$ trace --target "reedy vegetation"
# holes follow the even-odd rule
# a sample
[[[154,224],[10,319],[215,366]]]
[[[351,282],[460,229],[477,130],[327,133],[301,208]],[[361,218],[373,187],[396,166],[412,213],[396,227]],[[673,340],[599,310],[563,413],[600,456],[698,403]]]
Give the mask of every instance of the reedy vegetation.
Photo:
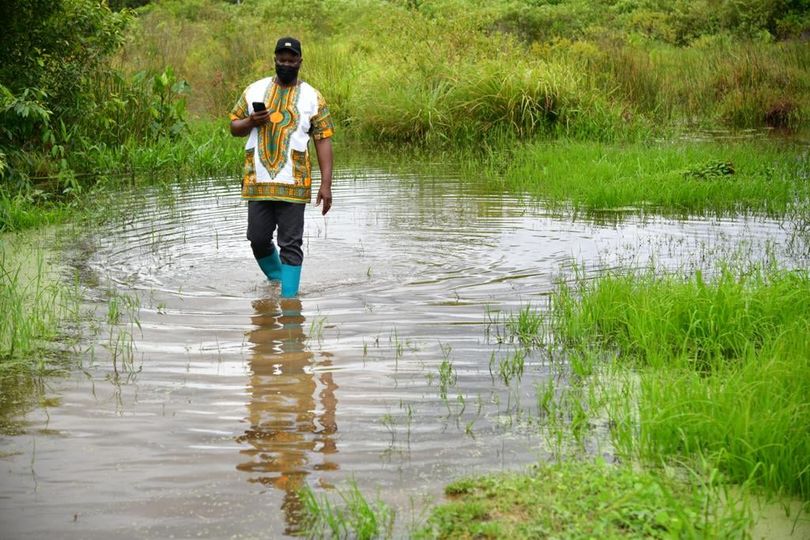
[[[541,2],[464,2],[452,0],[425,2],[347,2],[335,0],[293,6],[260,1],[232,5],[215,1],[197,0],[193,2],[162,2],[143,9],[133,41],[123,52],[122,65],[158,67],[171,64],[195,89],[189,105],[196,114],[223,118],[247,83],[273,72],[272,36],[298,34],[305,42],[303,77],[324,91],[336,119],[353,134],[372,141],[460,146],[515,137],[527,139],[563,134],[608,140],[645,136],[661,126],[798,127],[806,117],[810,84],[808,49],[798,41],[773,42],[774,35],[787,37],[808,21],[802,7],[795,7],[793,32],[786,22],[792,5],[771,6],[758,23],[746,11],[752,6],[723,1],[720,10],[703,3],[627,2],[570,0],[552,4]],[[670,31],[658,31],[650,21],[678,27]]]
[[[786,493],[807,500],[810,495],[810,472],[807,468],[807,457],[810,453],[810,408],[807,401],[810,389],[810,276],[806,271],[786,271],[773,268],[756,268],[745,271],[725,270],[713,280],[706,280],[698,273],[693,278],[649,273],[604,275],[592,280],[581,279],[572,286],[562,284],[552,299],[552,327],[558,343],[588,360],[595,371],[605,366],[596,359],[608,354],[613,358],[612,373],[626,374],[619,384],[615,377],[607,377],[605,406],[614,426],[611,433],[616,448],[626,455],[656,461],[663,457],[693,459],[701,456],[717,466],[731,480],[739,483],[752,482],[774,493]]]
[[[78,318],[78,292],[61,281],[50,261],[45,260],[54,253],[47,254],[41,247],[32,247],[31,239],[6,237],[0,247],[0,313],[4,314],[0,322],[0,376],[4,376],[9,369],[31,364],[41,370],[45,367],[47,358],[42,346],[61,332],[59,324],[69,317]],[[29,356],[35,351],[41,351],[34,363]]]

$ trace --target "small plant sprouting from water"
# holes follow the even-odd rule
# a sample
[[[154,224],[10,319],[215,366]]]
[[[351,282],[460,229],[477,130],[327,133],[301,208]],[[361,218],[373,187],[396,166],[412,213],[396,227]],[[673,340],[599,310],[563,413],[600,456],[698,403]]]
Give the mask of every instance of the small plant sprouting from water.
[[[533,309],[531,305],[526,305],[516,314],[511,314],[507,317],[504,325],[506,334],[509,338],[511,342],[517,342],[526,347],[534,347],[542,344],[544,331],[544,318],[542,313],[538,309]]]
[[[382,425],[384,426],[391,436],[391,440],[390,444],[393,446],[395,439],[396,432],[393,417],[388,413],[386,413],[381,420]]]
[[[518,343],[528,349],[543,345],[547,338],[546,321],[545,317],[539,309],[534,308],[530,305],[526,305],[517,312],[506,315],[487,306],[485,313],[485,331],[488,339],[494,339],[496,343]]]
[[[507,356],[499,362],[498,369],[499,376],[506,386],[509,386],[513,380],[521,381],[524,370],[526,352],[522,349],[516,349],[513,353]]]
[[[108,350],[111,357],[113,371],[110,377],[114,384],[119,384],[121,380],[121,372],[125,373],[128,381],[132,380],[139,370],[135,366],[135,328],[142,331],[139,315],[140,305],[140,298],[135,294],[129,295],[113,291],[110,296],[107,305],[108,341],[103,346]],[[121,326],[124,319],[128,322],[128,326]]]
[[[129,321],[140,329],[140,321],[138,317],[138,312],[140,308],[140,301],[136,294],[131,295],[123,294],[113,291],[107,303],[107,321],[110,326],[120,323],[122,316],[127,315]]]
[[[401,399],[399,405],[400,409],[405,408],[406,437],[407,444],[410,448],[411,429],[415,415],[415,411],[413,407],[410,403],[405,404]]]
[[[446,401],[448,388],[454,386],[457,381],[457,373],[450,358],[452,347],[448,344],[439,344],[443,355],[443,359],[439,367],[439,393],[442,400]]]
[[[545,385],[537,385],[536,389],[537,391],[537,402],[538,414],[541,418],[548,417],[552,414],[553,410],[555,394],[555,388],[553,379],[549,378]]]
[[[391,538],[395,514],[387,504],[379,500],[369,502],[359,489],[353,480],[346,489],[338,489],[337,492],[342,504],[334,504],[326,494],[318,495],[307,485],[298,493],[303,507],[303,520],[304,534],[309,538],[355,538],[365,540],[380,538]]]
[[[310,338],[320,342],[323,338],[323,334],[325,325],[327,320],[327,316],[316,316],[311,320],[308,334]]]
[[[395,354],[395,361],[397,362],[404,354],[405,343],[399,339],[398,333],[395,327],[393,331],[389,338],[389,342],[391,342],[393,346]]]

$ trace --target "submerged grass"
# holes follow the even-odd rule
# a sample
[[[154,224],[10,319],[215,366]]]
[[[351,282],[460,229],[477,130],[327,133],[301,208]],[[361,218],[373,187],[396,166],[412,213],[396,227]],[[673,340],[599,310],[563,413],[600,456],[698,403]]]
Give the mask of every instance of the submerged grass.
[[[65,326],[79,318],[80,297],[76,288],[62,280],[49,260],[55,255],[37,246],[30,236],[16,236],[5,234],[0,237],[0,339],[0,433],[8,435],[21,432],[25,427],[20,415],[38,402],[45,407],[49,402],[44,397],[47,389],[43,376],[64,368],[63,347],[54,347],[54,341],[65,339]]]
[[[415,538],[719,538],[744,537],[749,523],[748,513],[737,504],[724,504],[728,499],[711,478],[703,481],[697,476],[679,480],[666,471],[637,471],[628,466],[612,466],[599,462],[563,462],[538,466],[526,474],[505,474],[458,480],[448,485],[444,490],[451,500],[433,510],[426,527],[416,533]]]
[[[708,459],[735,483],[753,482],[771,493],[788,494],[810,500],[810,471],[806,457],[810,455],[810,403],[807,398],[810,393],[810,275],[805,271],[789,271],[772,268],[757,268],[746,272],[725,270],[709,282],[700,275],[687,277],[646,273],[627,275],[608,274],[591,281],[581,279],[575,286],[561,285],[552,301],[554,334],[567,349],[592,351],[615,358],[614,366],[620,373],[635,368],[625,383],[608,390],[606,409],[611,420],[613,441],[619,452],[656,462],[662,459]]]
[[[485,174],[498,180],[507,189],[530,192],[555,205],[572,205],[577,210],[594,211],[631,207],[648,209],[658,212],[682,214],[709,211],[721,213],[754,212],[782,214],[795,207],[807,208],[810,197],[810,153],[805,149],[761,141],[732,143],[676,142],[649,144],[602,144],[590,142],[561,141],[552,143],[536,143],[523,148],[504,169],[504,159],[496,156]]]
[[[394,511],[382,501],[368,501],[353,481],[346,489],[336,491],[343,504],[336,504],[325,494],[319,495],[306,485],[301,491],[300,496],[303,507],[303,534],[309,538],[356,538],[360,540],[370,540],[376,538],[387,538],[391,537],[394,518]]]
[[[28,242],[20,238],[14,239],[5,234],[0,245],[0,313],[4,314],[0,320],[0,373],[22,367],[39,366],[40,370],[45,366],[45,351],[49,342],[59,335],[61,322],[78,313],[78,296],[75,290],[62,282],[47,261],[48,255],[42,250],[32,248]]]

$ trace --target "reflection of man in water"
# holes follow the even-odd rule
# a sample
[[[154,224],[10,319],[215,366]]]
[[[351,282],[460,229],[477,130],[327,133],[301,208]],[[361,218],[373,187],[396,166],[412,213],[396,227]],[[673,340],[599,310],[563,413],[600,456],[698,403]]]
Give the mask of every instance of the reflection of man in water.
[[[281,297],[293,297],[297,295],[303,258],[302,246],[305,204],[311,200],[311,168],[308,150],[309,139],[313,138],[321,175],[321,182],[315,204],[323,204],[322,214],[326,214],[331,206],[332,145],[333,124],[326,102],[318,91],[297,77],[303,61],[301,44],[296,38],[286,37],[278,40],[275,49],[275,76],[258,80],[247,87],[230,113],[232,136],[246,137],[242,199],[248,199],[248,238],[260,268],[270,280],[281,280]],[[273,235],[277,228],[277,251],[273,243]]]
[[[249,333],[249,341],[254,344],[250,365],[252,372],[249,389],[251,397],[248,407],[248,420],[250,427],[236,440],[249,446],[241,451],[249,460],[237,466],[239,470],[252,473],[249,481],[273,486],[285,492],[283,505],[288,533],[294,533],[300,516],[300,503],[297,493],[304,483],[304,478],[313,470],[335,470],[338,466],[330,460],[330,455],[338,451],[333,437],[337,430],[335,419],[337,385],[333,381],[331,373],[317,373],[312,371],[314,356],[306,347],[301,302],[297,299],[283,299],[279,301],[267,299],[254,302],[255,315],[251,318],[256,328]],[[321,366],[330,364],[322,361]]]

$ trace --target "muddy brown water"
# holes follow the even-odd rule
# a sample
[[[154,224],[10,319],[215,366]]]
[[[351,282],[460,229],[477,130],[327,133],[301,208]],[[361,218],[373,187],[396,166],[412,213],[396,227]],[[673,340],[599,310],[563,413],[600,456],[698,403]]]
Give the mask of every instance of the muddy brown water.
[[[589,273],[650,265],[684,271],[713,268],[722,259],[775,260],[786,266],[808,266],[807,243],[789,222],[758,217],[672,219],[635,213],[582,217],[509,195],[488,193],[452,176],[437,178],[370,170],[338,172],[333,210],[325,219],[313,205],[307,211],[301,293],[299,300],[279,301],[277,287],[263,280],[245,239],[246,210],[233,186],[213,181],[143,197],[123,198],[124,216],[100,230],[81,233],[66,254],[82,284],[94,322],[78,352],[78,366],[68,375],[48,380],[45,404],[24,414],[22,431],[0,438],[3,474],[0,492],[0,538],[271,538],[294,532],[301,507],[296,492],[305,483],[320,493],[352,481],[370,498],[378,497],[397,509],[401,531],[416,521],[448,481],[463,475],[522,467],[550,456],[548,443],[529,419],[537,409],[534,386],[550,375],[541,353],[529,354],[522,380],[507,387],[490,369],[490,362],[507,356],[515,345],[499,342],[496,318],[530,304],[542,307],[557,278],[572,278],[575,265]],[[454,367],[447,385],[442,386],[439,368],[444,360]],[[590,452],[610,454],[608,441],[589,447]]]

